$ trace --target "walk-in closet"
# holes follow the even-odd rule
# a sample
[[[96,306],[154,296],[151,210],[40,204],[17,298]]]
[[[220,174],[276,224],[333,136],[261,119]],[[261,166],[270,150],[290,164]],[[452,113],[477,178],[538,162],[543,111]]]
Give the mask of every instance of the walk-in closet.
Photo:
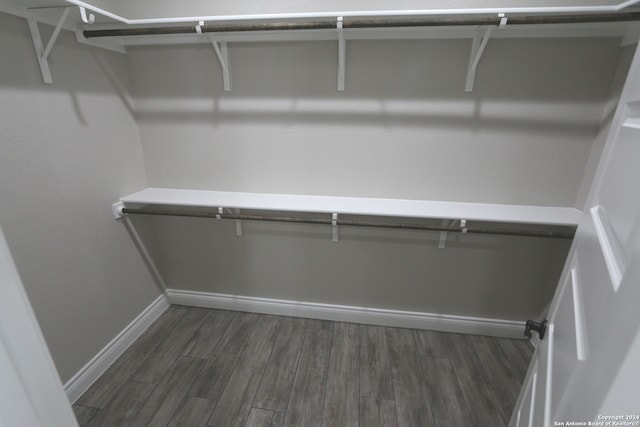
[[[0,277],[4,289],[0,304],[0,424],[10,426],[402,426],[433,427],[477,426],[640,425],[640,270],[640,51],[640,2],[632,0],[404,1],[287,2],[171,0],[4,0],[0,1]]]

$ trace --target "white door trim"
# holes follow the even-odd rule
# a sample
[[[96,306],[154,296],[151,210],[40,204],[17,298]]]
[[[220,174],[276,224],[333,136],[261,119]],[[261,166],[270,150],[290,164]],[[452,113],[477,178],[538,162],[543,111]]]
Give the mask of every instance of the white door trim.
[[[2,294],[0,301],[0,377],[3,383],[0,398],[0,426],[8,426],[43,427],[48,426],[77,426],[76,420],[63,388],[59,377],[24,289],[3,234],[0,229],[0,287]]]

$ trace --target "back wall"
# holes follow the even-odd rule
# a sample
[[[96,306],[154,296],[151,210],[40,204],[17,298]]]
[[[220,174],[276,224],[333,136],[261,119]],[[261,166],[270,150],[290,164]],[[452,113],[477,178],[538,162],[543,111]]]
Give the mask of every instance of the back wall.
[[[574,207],[593,145],[601,124],[620,54],[620,39],[491,39],[480,64],[473,93],[463,92],[470,47],[469,40],[348,41],[345,92],[336,91],[337,47],[335,42],[230,43],[231,92],[224,92],[219,64],[210,45],[131,48],[129,57],[136,111],[150,186],[192,189],[460,201]],[[228,294],[517,320],[542,317],[555,288],[569,243],[561,240],[496,236],[451,236],[445,249],[437,249],[439,234],[342,228],[340,242],[332,244],[327,227],[245,223],[243,237],[235,237],[233,223],[181,218],[144,218],[156,228],[158,262],[170,288]]]

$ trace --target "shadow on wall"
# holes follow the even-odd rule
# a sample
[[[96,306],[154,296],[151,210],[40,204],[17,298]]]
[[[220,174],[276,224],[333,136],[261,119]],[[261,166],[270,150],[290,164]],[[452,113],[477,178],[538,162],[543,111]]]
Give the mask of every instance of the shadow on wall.
[[[129,63],[134,81],[137,114],[141,121],[252,121],[337,123],[350,122],[373,124],[410,124],[476,127],[544,127],[575,132],[586,127],[592,132],[599,123],[620,52],[619,40],[615,39],[500,39],[491,41],[480,65],[473,94],[463,92],[470,46],[467,40],[353,41],[348,43],[346,91],[336,91],[337,54],[334,42],[231,44],[230,58],[233,87],[231,92],[223,92],[221,70],[209,46],[177,46],[130,48]]]
[[[144,242],[154,247],[152,254],[169,288],[258,297],[379,308],[516,320],[535,318],[547,305],[555,287],[571,241],[567,240],[466,234],[462,235],[451,233],[445,249],[438,249],[439,233],[341,227],[339,243],[331,242],[331,227],[296,224],[279,224],[243,221],[243,236],[236,236],[234,221],[166,217],[150,218],[136,218]]]
[[[84,121],[77,93],[92,92],[116,92],[129,112],[141,121],[185,121],[218,123],[233,121],[290,123],[351,123],[384,126],[413,126],[462,127],[472,129],[524,129],[544,127],[547,131],[592,134],[600,122],[609,87],[621,50],[618,39],[498,39],[490,41],[479,67],[474,93],[464,93],[464,84],[471,43],[467,40],[350,41],[347,46],[347,84],[345,92],[336,92],[337,48],[334,42],[238,43],[229,45],[233,91],[223,92],[221,71],[211,47],[206,45],[157,46],[130,48],[127,57],[129,71],[105,57],[118,54],[78,44],[71,33],[63,31],[50,57],[54,83],[48,90],[68,90],[80,121]],[[28,26],[23,19],[7,19],[0,30],[8,51],[5,57],[13,59],[0,65],[0,85],[15,88],[28,85],[40,71],[30,41],[23,38]],[[92,67],[84,58],[69,54],[70,50],[92,56]],[[52,27],[41,25],[44,40],[49,38]],[[95,73],[105,75],[104,84],[96,86]],[[128,73],[134,78],[131,92]]]
[[[53,85],[47,85],[42,83],[34,89],[33,82],[42,82],[41,74],[29,33],[27,20],[0,13],[0,51],[3,57],[9,59],[0,63],[0,86],[10,90],[34,90],[52,92],[67,92],[80,125],[88,125],[87,119],[83,111],[82,95],[103,93],[109,96],[115,92],[133,117],[133,103],[130,96],[128,72],[124,61],[125,55],[84,45],[77,42],[73,33],[63,30],[56,42],[49,58],[49,63],[53,78]],[[39,27],[43,40],[48,41],[54,28],[40,23]]]
[[[560,114],[548,115],[555,110],[548,105],[541,105],[536,108],[541,113],[531,113],[531,105],[527,114],[517,114],[517,106],[509,112],[510,106],[485,103],[478,101],[460,104],[454,107],[457,111],[430,111],[431,103],[424,103],[423,107],[416,103],[410,107],[413,111],[406,111],[402,102],[384,101],[361,102],[359,106],[351,105],[344,111],[340,111],[347,103],[337,100],[332,112],[312,100],[304,107],[302,102],[289,101],[279,102],[275,100],[269,105],[261,109],[255,105],[266,103],[247,100],[237,102],[217,100],[210,107],[181,109],[170,101],[164,100],[150,100],[137,103],[136,117],[140,122],[161,123],[181,122],[186,123],[209,123],[213,126],[232,123],[278,123],[286,127],[290,127],[305,123],[336,126],[357,125],[385,128],[398,126],[428,128],[440,128],[472,131],[481,129],[486,130],[521,131],[529,133],[543,130],[544,133],[579,135],[592,138],[598,130],[599,120],[594,113],[600,109],[601,105],[586,105],[582,109],[567,105],[562,111],[571,111],[571,117],[564,117]],[[483,116],[482,110],[493,110],[491,118]],[[583,113],[577,117],[573,117],[577,109]],[[193,104],[203,104],[195,100]],[[502,116],[497,110],[503,110]],[[286,107],[286,103],[290,104],[290,108]]]

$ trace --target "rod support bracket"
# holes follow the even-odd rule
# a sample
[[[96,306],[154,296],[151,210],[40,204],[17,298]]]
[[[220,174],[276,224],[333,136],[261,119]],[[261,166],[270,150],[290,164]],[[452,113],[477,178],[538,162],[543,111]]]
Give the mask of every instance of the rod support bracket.
[[[332,213],[332,240],[333,242],[337,242],[339,241],[338,220],[338,213]]]
[[[204,21],[201,20],[195,27],[196,34],[203,35],[202,27],[204,26]]]
[[[124,207],[125,207],[123,202],[119,200],[119,202],[112,204],[112,213],[113,215],[116,220],[120,219],[125,215],[123,211]]]
[[[506,27],[508,21],[508,17],[506,17],[504,13],[499,13],[498,16],[500,19],[500,21],[498,25],[498,28],[502,28]]]
[[[94,24],[95,20],[95,15],[91,13],[87,14],[86,8],[81,6],[79,6],[80,13],[82,21],[86,24]]]
[[[463,219],[459,221],[461,222],[460,223],[461,233],[463,233],[463,234],[468,232],[467,225],[467,220]]]
[[[242,220],[235,220],[236,235],[237,237],[241,237],[242,235]],[[240,209],[236,208],[235,211],[236,214],[240,214]]]

